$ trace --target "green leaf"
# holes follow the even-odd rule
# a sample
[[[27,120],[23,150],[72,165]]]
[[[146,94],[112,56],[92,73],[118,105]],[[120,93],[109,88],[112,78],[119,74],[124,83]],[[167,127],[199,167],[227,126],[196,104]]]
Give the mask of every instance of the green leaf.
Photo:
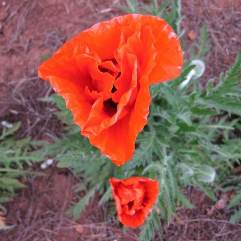
[[[241,53],[240,51],[236,58],[234,65],[229,69],[225,75],[221,80],[221,81],[215,89],[214,94],[219,95],[225,95],[229,92],[235,92],[240,89],[241,67]],[[236,87],[240,86],[239,87],[239,88]]]
[[[241,204],[241,192],[239,193],[238,193],[231,199],[229,203],[228,208],[232,208]]]
[[[200,183],[196,183],[197,186],[209,197],[212,201],[216,202],[217,200],[216,196],[212,189],[209,187]]]
[[[180,192],[178,192],[177,195],[178,202],[179,200],[181,204],[185,206],[184,207],[192,209],[193,207],[194,209],[194,205],[187,199],[185,195],[184,195]]]
[[[196,177],[199,182],[209,183],[213,183],[215,179],[216,175],[216,173],[215,169],[207,165],[202,165],[204,166],[200,166],[197,171]]]
[[[202,105],[209,106],[207,107],[214,108],[219,111],[225,111],[229,113],[233,113],[239,115],[241,115],[241,100],[240,98],[236,99],[232,99],[229,97],[223,97],[218,95],[214,95],[201,100],[201,98],[198,102]]]
[[[231,217],[230,220],[230,222],[234,224],[239,222],[241,219],[241,208],[236,211],[235,212]]]
[[[7,177],[0,177],[0,187],[4,189],[4,187],[7,187],[9,190],[9,188],[13,189],[17,189],[25,187],[25,185],[17,180],[18,179]]]
[[[0,136],[0,141],[1,141],[8,137],[12,135],[20,128],[21,124],[22,123],[18,122],[16,124],[15,122],[11,128],[4,128],[1,135]]]
[[[98,187],[95,187],[93,188],[85,194],[86,195],[77,202],[79,203],[77,203],[68,211],[73,215],[74,219],[78,219],[79,218],[81,213],[84,209],[89,203],[90,201],[94,196],[96,192],[97,188]]]
[[[125,11],[132,13],[137,13],[138,11],[138,1],[134,0],[126,0],[127,7],[124,8]]]
[[[158,231],[159,236],[162,236],[162,231],[161,227],[160,218],[155,211],[152,211],[151,215],[149,217],[146,222],[143,226],[140,233],[139,237],[139,241],[151,241],[155,234],[155,230],[159,230]]]
[[[111,199],[111,197],[112,191],[110,187],[108,187],[108,188],[104,193],[101,198],[99,202],[99,205],[102,205]]]

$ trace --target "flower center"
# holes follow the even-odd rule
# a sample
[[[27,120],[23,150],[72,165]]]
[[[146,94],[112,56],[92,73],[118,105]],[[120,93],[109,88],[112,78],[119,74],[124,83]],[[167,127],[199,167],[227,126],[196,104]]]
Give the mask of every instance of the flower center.
[[[111,92],[111,93],[115,93],[117,90],[115,86],[113,85]]]
[[[134,207],[134,201],[132,201],[128,202],[129,203],[125,206],[127,207],[126,213],[129,215],[135,215],[136,211],[136,209]]]
[[[98,68],[101,72],[106,73],[108,73],[114,76],[115,72],[109,69],[108,68],[101,65],[99,65]]]
[[[115,103],[111,98],[104,101],[104,109],[105,113],[109,115],[109,116],[113,116],[117,111],[117,107],[118,103]]]
[[[129,210],[131,210],[133,208],[134,202],[135,201],[130,201],[127,205]]]
[[[119,78],[121,74],[121,73],[119,70],[119,66],[115,58],[111,59],[107,59],[103,60],[101,64],[98,67],[99,71],[104,72],[102,73],[107,73],[111,75],[115,78],[115,80]],[[112,116],[117,112],[117,109],[118,103],[115,102],[111,99],[113,98],[110,98],[104,101],[104,110],[107,115]],[[117,90],[116,86],[113,84],[111,91],[112,94],[116,92]]]

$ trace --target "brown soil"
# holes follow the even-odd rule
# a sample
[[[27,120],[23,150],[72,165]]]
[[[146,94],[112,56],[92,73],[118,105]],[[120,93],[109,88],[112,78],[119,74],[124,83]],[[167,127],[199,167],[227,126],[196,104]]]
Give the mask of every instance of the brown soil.
[[[46,133],[52,135],[58,133],[59,125],[55,125],[56,120],[53,114],[53,107],[48,104],[39,101],[39,97],[48,97],[51,93],[51,89],[48,84],[38,79],[37,74],[37,67],[46,57],[50,55],[67,39],[88,27],[99,21],[110,17],[117,14],[115,9],[120,1],[112,0],[44,0],[40,1],[36,0],[10,0],[6,1],[0,0],[0,64],[1,68],[0,75],[0,118],[4,118],[10,121],[16,121],[21,120],[22,124],[22,135],[30,135],[41,139]]]
[[[39,101],[38,98],[49,96],[52,91],[47,83],[38,79],[36,73],[38,64],[59,47],[64,41],[85,28],[99,21],[115,15],[119,13],[118,5],[125,0],[35,0],[0,0],[0,119],[12,121],[21,120],[22,124],[20,135],[27,136],[31,135],[37,138],[44,138],[48,135],[57,135],[62,125],[55,120],[53,106]],[[70,173],[53,168],[45,172],[45,176],[30,178],[22,181],[28,185],[12,202],[7,205],[7,223],[15,225],[10,231],[0,231],[0,241],[79,241],[83,240],[92,241],[133,241],[137,240],[137,234],[133,230],[123,231],[116,220],[108,216],[106,207],[98,207],[98,197],[96,197],[79,220],[75,221],[68,217],[66,211],[79,195],[73,192],[73,187],[77,180]],[[206,60],[207,68],[204,79],[216,78],[232,64],[236,54],[241,48],[240,30],[241,26],[241,0],[195,0],[190,1],[183,1],[183,12],[185,16],[183,25],[189,35],[186,39],[187,47],[195,43],[200,27],[205,22],[208,26],[212,47]],[[225,208],[218,210],[213,209],[214,204],[199,192],[195,190],[188,194],[190,200],[197,206],[192,210],[180,209],[170,225],[164,227],[164,241],[173,241],[210,240],[217,241],[239,241],[241,234],[241,226],[228,224],[229,213]]]
[[[23,181],[27,186],[12,202],[8,203],[7,208],[8,212],[6,218],[8,225],[14,225],[10,230],[0,232],[0,241],[47,241],[51,240],[62,241],[83,241],[87,240],[92,241],[110,241],[116,239],[120,241],[135,241],[136,238],[133,233],[123,232],[119,227],[116,220],[107,216],[107,208],[103,206],[98,207],[98,196],[93,200],[78,220],[74,220],[67,216],[66,212],[77,198],[79,194],[74,192],[73,187],[81,180],[76,180],[68,171],[51,168],[43,173],[43,176],[28,179]]]
[[[204,25],[208,26],[208,34],[211,47],[205,60],[207,68],[202,80],[206,83],[208,79],[215,79],[217,83],[220,74],[228,69],[231,64],[233,63],[238,52],[241,51],[241,10],[241,0],[191,0],[187,1],[183,0],[183,16],[184,14],[183,26],[187,34],[185,38],[188,46],[195,44],[196,39],[195,37],[199,38],[200,27]]]
[[[127,229],[123,230],[114,215],[109,213],[109,207],[98,205],[98,195],[94,198],[78,220],[74,220],[67,215],[67,211],[78,198],[83,195],[74,191],[74,186],[82,180],[77,180],[66,170],[60,170],[53,167],[42,173],[42,176],[29,178],[21,181],[26,184],[27,188],[20,192],[13,201],[6,206],[8,212],[6,216],[6,221],[8,225],[14,225],[7,231],[0,231],[0,241],[47,241],[51,240],[60,241],[112,241],[116,240],[121,241],[138,241],[138,230]],[[241,233],[241,224],[234,225],[229,223],[227,219],[229,215],[226,205],[216,205],[202,193],[196,190],[190,189],[186,194],[189,199],[195,207],[194,209],[188,209],[180,208],[177,212],[171,224],[164,226],[163,241],[189,241],[193,240],[206,241],[210,240],[217,241],[239,241]],[[220,197],[221,202],[225,199],[222,195]],[[157,237],[154,241],[161,241]]]
[[[186,194],[191,202],[195,207],[194,209],[186,209],[182,208],[178,210],[175,216],[173,222],[169,226],[165,227],[165,236],[164,241],[189,241],[193,240],[204,241],[239,241],[241,233],[241,224],[233,225],[228,222],[229,216],[229,211],[226,206],[227,206],[227,200],[224,194],[219,196],[219,201],[215,204],[208,198],[202,193],[196,190],[192,190],[192,191]]]
[[[120,13],[119,4],[126,2],[122,0],[44,0],[40,1],[34,0],[7,0],[9,1],[0,0],[0,66],[2,66],[0,73],[0,119],[4,118],[10,121],[16,121],[21,120],[22,124],[22,135],[31,135],[38,138],[43,138],[43,135],[54,135],[60,129],[59,122],[56,127],[56,119],[53,114],[54,108],[46,103],[39,101],[39,97],[46,97],[51,94],[51,90],[48,84],[43,81],[39,81],[37,74],[37,68],[40,62],[45,58],[50,55],[67,39],[84,29],[101,20],[109,18]],[[183,23],[186,33],[185,41],[188,49],[190,45],[195,45],[199,34],[200,27],[204,24],[208,25],[209,36],[211,43],[211,48],[206,59],[207,70],[203,79],[203,83],[212,78],[217,80],[220,73],[227,70],[229,66],[233,63],[237,52],[241,50],[241,11],[241,0],[193,0],[191,1],[183,1],[183,12],[184,18]]]

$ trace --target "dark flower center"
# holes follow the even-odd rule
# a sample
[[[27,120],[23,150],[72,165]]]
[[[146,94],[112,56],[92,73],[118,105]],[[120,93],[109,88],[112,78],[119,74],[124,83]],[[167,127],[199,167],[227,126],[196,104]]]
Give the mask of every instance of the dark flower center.
[[[119,70],[119,66],[117,60],[113,58],[114,59],[107,59],[103,60],[101,64],[99,65],[98,66],[99,71],[104,72],[102,73],[107,73],[111,75],[115,78],[115,80],[119,78],[121,76],[121,72]],[[107,64],[108,62],[113,64],[110,70],[110,68],[108,68],[109,66]],[[113,93],[117,90],[115,86],[113,86],[112,93]]]
[[[114,75],[115,74],[114,71],[111,70],[100,65],[99,64],[98,68],[101,72],[106,73],[110,73],[108,74]]]
[[[105,113],[109,115],[109,116],[113,116],[117,111],[117,107],[118,103],[114,102],[111,98],[104,101],[104,109]]]
[[[135,201],[130,201],[127,205],[129,210],[131,210],[133,208],[134,202]]]
[[[107,59],[103,60],[101,64],[98,67],[99,71],[104,72],[102,73],[107,73],[111,75],[115,78],[115,80],[119,78],[121,74],[121,73],[119,70],[118,62],[117,62],[115,58],[111,58],[113,59]],[[117,109],[118,103],[115,102],[111,99],[113,98],[110,98],[104,101],[104,110],[109,116],[113,116],[117,111]],[[111,91],[111,93],[115,93],[117,90],[116,86],[113,84]],[[112,64],[109,63],[111,62]]]
[[[115,93],[117,90],[115,86],[113,85],[111,92],[111,93]]]

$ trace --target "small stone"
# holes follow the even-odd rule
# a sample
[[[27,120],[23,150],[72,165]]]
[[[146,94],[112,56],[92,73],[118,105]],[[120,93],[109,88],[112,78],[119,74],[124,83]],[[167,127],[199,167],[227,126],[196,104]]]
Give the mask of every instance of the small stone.
[[[47,164],[45,163],[46,162],[42,163],[40,167],[41,167],[41,169],[45,170],[47,168]]]
[[[13,127],[13,124],[10,123],[6,121],[2,121],[1,124],[2,126],[9,129]]]
[[[54,161],[53,159],[48,159],[44,162],[49,166],[52,165]]]
[[[193,41],[197,38],[197,34],[193,31],[191,31],[193,30],[189,31],[187,35],[189,39],[189,40]]]

